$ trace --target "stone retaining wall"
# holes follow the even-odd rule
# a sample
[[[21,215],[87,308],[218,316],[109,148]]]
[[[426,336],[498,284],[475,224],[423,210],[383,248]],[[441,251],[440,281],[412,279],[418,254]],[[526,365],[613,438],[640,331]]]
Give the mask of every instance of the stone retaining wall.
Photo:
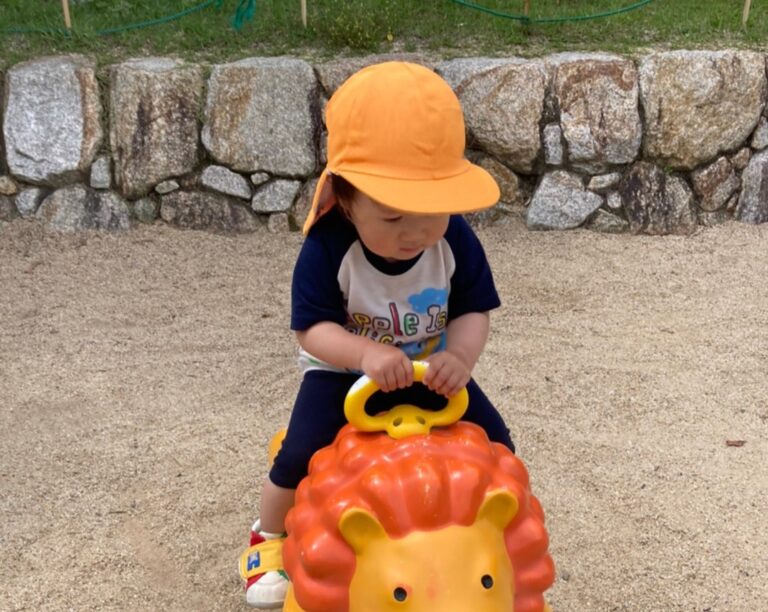
[[[249,232],[265,226],[274,232],[299,228],[304,220],[316,177],[325,161],[322,109],[333,91],[359,67],[392,57],[344,59],[315,65],[293,58],[253,58],[207,67],[165,58],[134,59],[101,70],[86,56],[58,56],[17,64],[3,74],[0,146],[0,222],[19,216],[35,219],[53,229],[123,231],[138,223],[161,221],[181,227],[229,232]],[[600,231],[660,234],[693,232],[698,227],[731,219],[754,224],[768,222],[768,141],[766,56],[753,51],[676,51],[650,54],[638,59],[599,54],[561,54],[532,60],[475,58],[431,62],[412,56],[398,57],[430,66],[452,85],[463,105],[468,129],[467,156],[490,171],[502,186],[502,202],[480,218],[489,223],[518,208],[531,229],[566,229],[584,226]]]

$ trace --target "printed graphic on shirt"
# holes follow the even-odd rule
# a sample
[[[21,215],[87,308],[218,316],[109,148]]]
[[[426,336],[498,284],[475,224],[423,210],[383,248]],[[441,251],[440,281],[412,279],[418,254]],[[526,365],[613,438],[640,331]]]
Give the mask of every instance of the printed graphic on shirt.
[[[445,350],[446,345],[445,334],[443,332],[438,336],[417,342],[401,345],[400,347],[411,360],[423,360],[435,353]]]
[[[420,293],[408,297],[408,301],[412,308],[418,313],[426,313],[436,304],[443,305],[447,305],[448,291],[447,289],[428,288]]]
[[[418,293],[407,296],[405,301],[411,309],[401,313],[402,306],[393,300],[388,303],[388,312],[384,315],[373,315],[369,313],[349,311],[349,322],[345,327],[350,332],[367,337],[380,343],[393,344],[399,347],[412,359],[422,359],[437,351],[444,349],[445,345],[443,332],[447,324],[448,289],[429,287]],[[409,341],[412,337],[427,334],[426,338]]]

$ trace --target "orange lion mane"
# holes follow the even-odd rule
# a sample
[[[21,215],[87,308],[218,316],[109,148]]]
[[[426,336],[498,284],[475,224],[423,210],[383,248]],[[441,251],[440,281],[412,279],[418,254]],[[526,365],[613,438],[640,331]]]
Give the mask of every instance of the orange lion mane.
[[[309,475],[298,486],[295,505],[286,520],[288,535],[283,548],[284,566],[292,581],[297,601],[306,612],[348,610],[348,591],[355,569],[355,555],[338,530],[339,517],[349,508],[364,508],[377,518],[391,538],[401,538],[414,531],[429,531],[453,525],[469,526],[474,523],[481,504],[488,492],[499,489],[509,490],[518,500],[520,510],[505,530],[505,541],[515,578],[515,612],[540,612],[545,608],[543,593],[554,581],[554,565],[547,551],[548,541],[541,504],[530,492],[528,473],[522,462],[507,447],[489,441],[484,431],[474,424],[459,421],[450,427],[437,429],[431,433],[395,440],[383,433],[363,433],[347,425],[341,430],[333,444],[317,452],[310,463]]]

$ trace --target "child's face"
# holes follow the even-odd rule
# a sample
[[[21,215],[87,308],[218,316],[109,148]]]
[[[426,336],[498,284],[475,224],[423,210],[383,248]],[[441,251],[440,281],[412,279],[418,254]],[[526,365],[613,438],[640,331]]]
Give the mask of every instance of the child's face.
[[[350,220],[354,225],[363,244],[373,253],[390,261],[411,259],[438,242],[446,232],[449,221],[449,215],[421,215],[404,213],[380,204],[358,190],[351,203]]]

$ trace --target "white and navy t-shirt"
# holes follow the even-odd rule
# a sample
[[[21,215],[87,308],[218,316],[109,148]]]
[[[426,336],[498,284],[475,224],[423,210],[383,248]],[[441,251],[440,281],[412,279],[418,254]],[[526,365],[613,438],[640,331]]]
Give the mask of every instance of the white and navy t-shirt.
[[[373,340],[398,346],[412,359],[422,359],[445,348],[445,328],[450,321],[466,313],[488,311],[501,305],[489,265],[479,240],[462,216],[451,216],[446,234],[437,244],[410,260],[389,262],[369,251],[361,242],[354,227],[336,208],[316,222],[303,244],[293,273],[291,327],[294,331],[303,331],[322,321],[336,322],[352,333],[365,336]],[[299,361],[304,371],[314,369],[344,371],[320,360],[301,349]]]

